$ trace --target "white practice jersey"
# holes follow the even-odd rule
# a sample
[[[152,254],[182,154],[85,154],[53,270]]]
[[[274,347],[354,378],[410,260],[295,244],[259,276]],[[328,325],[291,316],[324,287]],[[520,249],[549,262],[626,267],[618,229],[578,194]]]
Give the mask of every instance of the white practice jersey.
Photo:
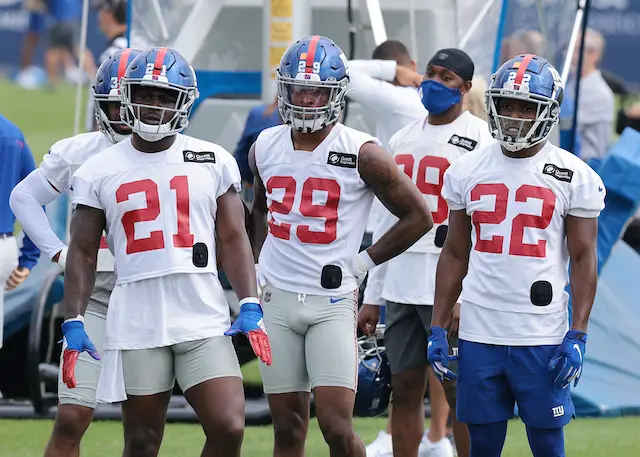
[[[61,140],[52,145],[48,153],[44,157],[42,163],[38,169],[51,185],[59,192],[69,194],[69,184],[74,173],[85,161],[112,146],[112,142],[101,132],[96,131],[82,134]],[[104,272],[114,272],[114,258],[106,243],[105,234],[103,234],[98,254],[97,271]]]
[[[434,224],[433,228],[423,236],[405,252],[376,268],[370,273],[367,289],[374,289],[367,294],[367,304],[383,303],[377,296],[393,302],[416,304],[433,304],[435,285],[435,266],[445,238],[448,221],[449,207],[441,195],[444,175],[449,166],[465,154],[494,142],[486,122],[465,110],[453,123],[442,125],[430,125],[425,118],[413,122],[396,133],[390,141],[390,149],[398,166],[416,185],[421,192],[432,213]],[[374,242],[397,222],[398,218],[384,208],[374,236]],[[436,256],[426,260],[423,254],[432,254]],[[423,277],[428,271],[428,277]],[[408,278],[407,274],[415,277]]]
[[[312,152],[294,150],[290,126],[277,126],[262,131],[255,144],[255,158],[258,171],[265,188],[267,198],[269,231],[261,251],[259,261],[261,274],[276,287],[287,291],[317,295],[340,295],[357,288],[354,272],[354,257],[359,251],[374,193],[361,179],[358,169],[358,158],[361,146],[368,142],[380,143],[376,138],[338,123],[318,147]],[[342,271],[342,283],[338,289],[324,289],[321,284],[321,273],[325,265],[337,265]]]
[[[492,344],[532,345],[537,344],[559,344],[567,330],[568,274],[569,257],[565,228],[565,217],[597,218],[604,207],[605,188],[601,178],[589,166],[576,156],[548,143],[532,158],[509,158],[503,154],[499,144],[495,144],[468,154],[454,163],[446,172],[442,194],[452,210],[465,210],[472,220],[471,239],[472,244],[467,275],[463,282],[463,304],[460,327],[460,337],[466,340]]]
[[[133,148],[130,137],[87,161],[75,174],[72,181],[73,203],[103,209],[106,219],[107,242],[116,259],[117,283],[110,300],[105,345],[106,349],[131,349],[162,346],[223,334],[229,324],[229,311],[222,288],[217,278],[215,238],[217,199],[233,187],[240,190],[240,174],[234,157],[221,146],[178,134],[170,149],[156,153],[143,153]]]

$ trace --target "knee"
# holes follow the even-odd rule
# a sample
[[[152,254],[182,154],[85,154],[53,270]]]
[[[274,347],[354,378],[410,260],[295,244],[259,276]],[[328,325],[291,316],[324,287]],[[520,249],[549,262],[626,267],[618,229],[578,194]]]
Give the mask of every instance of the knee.
[[[211,428],[205,426],[204,429],[205,434],[208,440],[215,441],[223,437],[226,443],[236,445],[239,449],[243,440],[245,424],[244,415],[244,410],[241,414],[228,414],[223,416],[216,423],[212,424]]]
[[[93,416],[93,410],[85,407],[68,405],[60,405],[57,412],[55,420],[53,433],[54,439],[63,440],[70,443],[79,443]]]
[[[410,370],[392,376],[392,386],[394,407],[414,406],[418,404],[422,407],[422,401],[425,393],[426,383],[426,371],[422,370]]]
[[[306,421],[298,412],[288,412],[279,414],[273,417],[274,432],[276,444],[279,448],[287,448],[298,447],[305,442],[306,434]]]
[[[351,422],[348,417],[345,417],[339,414],[330,413],[323,416],[318,415],[318,422],[325,441],[331,450],[345,452],[351,448],[351,444],[354,433]]]
[[[150,428],[140,429],[131,432],[125,433],[125,450],[123,455],[127,457],[156,457],[159,451],[160,445],[162,438],[162,434]]]

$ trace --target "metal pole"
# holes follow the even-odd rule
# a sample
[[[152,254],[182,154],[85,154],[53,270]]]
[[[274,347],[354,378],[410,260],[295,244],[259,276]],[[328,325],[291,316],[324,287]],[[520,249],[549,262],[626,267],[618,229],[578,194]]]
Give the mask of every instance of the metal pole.
[[[483,21],[489,12],[495,0],[487,0],[483,8],[463,37],[460,41],[458,48],[463,49],[471,38],[479,26]]]
[[[80,71],[84,73],[85,54],[86,50],[87,32],[88,22],[89,0],[83,0],[83,5],[81,25],[81,30],[78,63]],[[83,78],[78,80],[76,87],[75,110],[73,134],[74,136],[79,133],[82,97],[82,92],[84,84]]]
[[[580,44],[580,50],[576,80],[575,95],[571,142],[571,152],[574,152],[577,129],[577,123],[579,103],[579,92],[581,77],[581,71],[583,63],[583,53],[586,31],[588,23],[588,17],[591,0],[580,0],[578,5],[579,11],[583,11],[582,24],[582,32]]]

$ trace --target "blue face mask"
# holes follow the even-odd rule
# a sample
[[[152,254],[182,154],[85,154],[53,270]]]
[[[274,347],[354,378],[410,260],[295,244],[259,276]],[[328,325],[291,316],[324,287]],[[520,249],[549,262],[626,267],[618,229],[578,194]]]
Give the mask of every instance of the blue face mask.
[[[422,103],[430,114],[438,115],[444,112],[452,106],[461,102],[461,98],[460,89],[452,89],[434,80],[426,80],[421,83],[419,91],[421,95]]]

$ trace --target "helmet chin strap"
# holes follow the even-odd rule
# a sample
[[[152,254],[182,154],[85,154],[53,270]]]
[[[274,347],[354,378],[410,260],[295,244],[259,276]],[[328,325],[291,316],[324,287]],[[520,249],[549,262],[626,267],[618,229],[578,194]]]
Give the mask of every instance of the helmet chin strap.
[[[319,116],[312,119],[304,119],[298,118],[293,112],[291,115],[291,120],[292,126],[296,129],[301,131],[305,133],[312,133],[321,129],[328,125],[326,122],[326,114],[322,114]]]
[[[144,140],[150,142],[156,142],[161,140],[171,134],[171,123],[166,123],[158,125],[153,125],[144,123],[139,120],[135,117],[134,122],[133,131]]]

